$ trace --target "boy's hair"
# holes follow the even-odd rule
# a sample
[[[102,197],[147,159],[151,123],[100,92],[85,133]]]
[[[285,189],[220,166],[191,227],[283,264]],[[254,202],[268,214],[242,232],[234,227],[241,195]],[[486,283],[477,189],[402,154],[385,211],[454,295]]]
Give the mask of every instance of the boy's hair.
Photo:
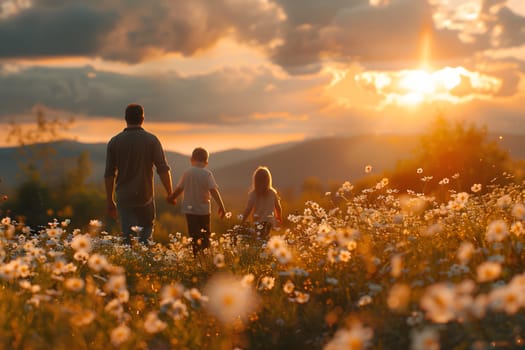
[[[201,147],[198,147],[193,150],[191,158],[193,160],[201,162],[207,162],[208,160],[209,155],[207,150]]]
[[[272,184],[272,177],[270,172],[268,168],[264,166],[259,166],[254,172],[252,177],[253,181],[253,190],[256,194],[261,195],[267,193],[271,189],[273,189]]]
[[[144,120],[144,111],[143,107],[139,104],[130,104],[126,107],[125,114],[125,119],[128,124],[133,125],[141,125]]]

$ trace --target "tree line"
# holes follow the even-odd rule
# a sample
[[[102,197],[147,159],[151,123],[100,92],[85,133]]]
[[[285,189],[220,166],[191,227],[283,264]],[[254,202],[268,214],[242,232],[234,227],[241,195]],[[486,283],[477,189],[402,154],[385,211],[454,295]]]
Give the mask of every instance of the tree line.
[[[62,139],[62,133],[70,127],[74,120],[48,119],[40,110],[36,115],[36,122],[32,128],[26,129],[15,123],[11,123],[7,139],[17,145],[22,180],[0,206],[2,215],[12,217],[22,224],[36,228],[54,219],[70,219],[77,225],[87,225],[92,218],[106,221],[108,231],[117,229],[116,223],[105,217],[105,194],[102,182],[92,183],[88,181],[92,166],[89,153],[80,153],[74,161],[58,159],[50,142]],[[459,122],[452,122],[440,115],[433,120],[428,131],[421,136],[418,145],[409,159],[399,160],[394,168],[379,174],[370,174],[353,182],[353,194],[358,195],[362,190],[372,187],[384,178],[388,179],[388,186],[403,192],[410,190],[436,195],[438,199],[447,200],[447,193],[443,188],[453,188],[457,191],[468,191],[473,184],[479,184],[484,190],[489,186],[524,180],[524,161],[515,160],[494,141],[489,140],[486,128]],[[320,202],[333,201],[333,196],[342,184],[324,184],[314,176],[304,179],[301,191],[297,194],[287,192],[281,193],[284,204],[288,212],[301,209],[308,200]],[[177,228],[182,231],[184,224],[175,218],[176,211],[158,202],[158,228],[166,234]],[[225,225],[219,223],[218,228]]]

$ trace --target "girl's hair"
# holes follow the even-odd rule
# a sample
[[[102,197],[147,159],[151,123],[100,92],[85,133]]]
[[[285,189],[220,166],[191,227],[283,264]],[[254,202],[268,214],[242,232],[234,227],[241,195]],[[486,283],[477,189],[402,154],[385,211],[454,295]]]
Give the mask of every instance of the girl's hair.
[[[253,181],[253,191],[258,195],[262,195],[267,193],[268,191],[273,190],[272,183],[272,177],[270,172],[268,168],[264,166],[259,166],[254,172],[252,177]]]

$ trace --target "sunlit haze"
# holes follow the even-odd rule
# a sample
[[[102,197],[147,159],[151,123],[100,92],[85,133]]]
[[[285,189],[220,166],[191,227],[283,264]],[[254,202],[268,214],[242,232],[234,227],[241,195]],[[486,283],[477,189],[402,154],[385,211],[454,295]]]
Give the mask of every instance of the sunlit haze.
[[[431,117],[444,112],[448,118],[468,120],[498,132],[524,133],[523,106],[525,55],[525,2],[518,0],[498,1],[489,6],[481,0],[366,0],[344,3],[331,0],[308,5],[277,0],[236,2],[220,1],[214,5],[204,1],[174,3],[167,9],[161,1],[129,4],[122,0],[85,3],[82,7],[66,2],[53,5],[46,1],[5,0],[0,5],[0,104],[0,123],[31,123],[37,110],[43,110],[47,117],[75,117],[75,123],[66,135],[82,142],[104,142],[124,127],[123,112],[129,102],[143,103],[146,113],[145,128],[159,135],[167,149],[186,153],[197,145],[205,145],[213,151],[235,148],[249,148],[322,136],[388,133],[399,134],[424,130]],[[5,127],[0,132],[0,145],[5,146]],[[68,30],[74,22],[78,30]]]

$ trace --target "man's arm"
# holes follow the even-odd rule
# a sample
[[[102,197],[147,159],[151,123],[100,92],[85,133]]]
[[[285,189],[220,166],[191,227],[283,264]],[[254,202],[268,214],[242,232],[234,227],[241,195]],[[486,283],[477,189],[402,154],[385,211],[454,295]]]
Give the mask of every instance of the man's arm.
[[[166,198],[168,202],[173,203],[173,202],[169,200],[173,190],[172,186],[172,182],[171,171],[168,170],[168,171],[160,173],[159,174],[162,184],[165,189],[167,194]]]
[[[212,188],[211,190],[210,188],[210,193],[214,200],[215,200],[219,207],[218,212],[219,215],[222,219],[225,215],[226,211],[220,194],[217,188]]]
[[[105,178],[106,199],[107,201],[107,211],[108,215],[114,218],[118,217],[117,216],[116,205],[113,197],[115,176],[109,176]]]
[[[114,139],[112,139],[107,143],[106,154],[106,161],[104,175],[104,179],[106,192],[107,210],[108,215],[113,218],[116,218],[117,216],[116,204],[114,198],[115,175],[117,170],[114,148]]]

